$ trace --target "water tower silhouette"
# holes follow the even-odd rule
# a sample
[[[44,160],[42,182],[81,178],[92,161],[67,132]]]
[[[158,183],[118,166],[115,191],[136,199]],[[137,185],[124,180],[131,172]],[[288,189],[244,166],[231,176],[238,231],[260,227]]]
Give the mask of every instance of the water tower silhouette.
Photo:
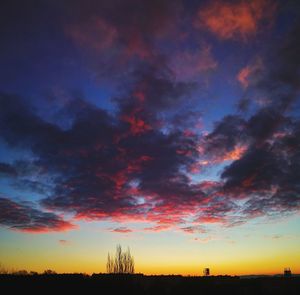
[[[203,275],[206,276],[210,276],[210,269],[208,268],[204,268],[203,271]]]
[[[284,268],[284,277],[291,277],[292,273],[291,274],[291,269],[289,267],[285,267],[287,268]]]

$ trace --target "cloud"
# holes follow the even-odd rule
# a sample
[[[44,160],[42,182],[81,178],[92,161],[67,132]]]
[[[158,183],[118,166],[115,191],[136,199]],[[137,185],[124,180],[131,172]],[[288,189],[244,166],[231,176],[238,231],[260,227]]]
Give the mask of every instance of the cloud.
[[[180,229],[186,233],[191,234],[199,233],[203,234],[207,233],[207,230],[206,230],[202,227],[198,225],[194,226],[191,226],[183,227]]]
[[[245,66],[247,67],[242,68],[238,74],[237,77],[237,79],[245,89],[246,88],[249,86],[249,78],[251,74],[251,72],[252,72],[250,67],[249,66]]]
[[[83,7],[77,0],[73,6],[73,16],[65,27],[65,32],[73,41],[77,45],[88,50],[92,50],[96,55],[100,53],[106,53],[106,58],[112,57],[111,62],[115,59],[121,62],[127,61],[132,58],[147,59],[151,59],[156,52],[155,41],[159,40],[172,32],[178,20],[178,14],[181,6],[180,1],[153,1],[149,2],[145,1],[130,0],[125,2],[116,2],[112,3],[108,1],[91,1],[89,7]],[[65,9],[70,8],[66,6]]]
[[[229,196],[231,200],[238,199],[246,200],[244,205],[237,210],[240,220],[265,216],[278,217],[296,212],[300,210],[299,187],[297,179],[300,170],[299,153],[300,143],[298,139],[300,127],[298,119],[289,111],[298,100],[300,87],[299,78],[300,59],[296,54],[300,44],[294,33],[299,31],[300,25],[296,24],[291,33],[272,54],[272,60],[259,76],[255,84],[255,91],[262,92],[271,100],[268,105],[259,107],[248,119],[242,119],[237,115],[224,117],[205,138],[208,150],[213,149],[212,154],[224,153],[228,151],[233,151],[238,146],[245,145],[245,151],[229,165],[225,167],[221,175],[223,186],[220,192]],[[274,57],[276,57],[276,63],[274,63]]]
[[[54,213],[41,211],[37,209],[33,208],[28,205],[15,202],[9,199],[1,197],[0,200],[0,225],[7,227],[13,230],[24,232],[37,233],[44,233],[54,231],[64,231],[76,228],[75,226],[69,222],[64,220],[60,217]]]
[[[176,81],[166,66],[155,65],[146,63],[136,68],[134,75],[136,79],[131,99],[127,97],[126,98],[122,97],[118,98],[118,102],[122,108],[122,111],[129,112],[130,108],[137,107],[141,110],[146,109],[153,112],[154,116],[158,112],[165,111],[169,108],[175,109],[182,103],[189,99],[190,102],[192,93],[197,87],[197,83],[190,81]]]
[[[84,48],[92,49],[98,51],[102,52],[109,49],[114,46],[116,41],[118,37],[118,33],[116,28],[103,19],[101,18],[94,18],[83,24],[77,24],[67,25],[65,29],[66,34],[70,36],[76,44]]]
[[[112,231],[110,232],[121,233],[129,233],[133,232],[132,230],[126,227],[118,227],[110,230]]]
[[[181,169],[189,165],[198,154],[197,147],[197,134],[187,137],[184,132],[177,129],[164,134],[159,128],[146,129],[140,133],[132,132],[132,127],[124,118],[124,114],[129,112],[131,108],[141,108],[141,113],[136,116],[143,116],[143,109],[160,110],[161,104],[156,100],[155,103],[143,101],[135,97],[128,98],[125,103],[120,103],[120,112],[114,116],[109,114],[105,111],[78,99],[71,102],[72,108],[68,104],[68,109],[73,118],[73,123],[70,129],[64,130],[54,124],[47,123],[27,108],[20,97],[2,94],[1,101],[6,106],[6,112],[1,115],[0,125],[2,137],[10,144],[30,149],[36,156],[35,164],[40,172],[39,178],[54,175],[52,186],[48,188],[47,197],[40,203],[48,209],[74,213],[76,218],[95,219],[109,219],[120,220],[124,219],[145,220],[167,224],[174,224],[183,220],[184,216],[196,211],[199,203],[204,196],[197,186],[191,184],[188,178]],[[167,86],[156,99],[164,99],[170,94]],[[156,122],[156,116],[142,118],[151,126]],[[174,211],[174,203],[182,202],[182,208]],[[137,196],[143,196],[143,201],[138,201]],[[170,213],[167,219],[165,215],[166,209]],[[138,184],[134,187],[130,184],[134,181]],[[171,92],[175,90],[170,86]]]
[[[213,131],[206,135],[204,141],[204,154],[210,154],[214,156],[219,158],[232,153],[232,157],[236,153],[240,153],[236,150],[238,144],[245,141],[244,139],[245,135],[244,131],[246,122],[241,116],[235,115],[228,115],[221,120],[215,123]]]
[[[193,239],[193,241],[201,243],[208,243],[212,241],[218,240],[217,238],[212,236],[208,236],[208,237],[201,238],[197,237]]]
[[[165,224],[163,225],[158,225],[144,228],[144,231],[155,232],[159,232],[168,230],[172,227],[169,225]]]
[[[61,239],[57,241],[59,242],[59,244],[63,246],[67,246],[71,244],[71,242],[69,240]]]
[[[15,168],[11,165],[7,163],[0,162],[0,175],[5,176],[17,176],[17,172]]]
[[[66,23],[65,33],[79,46],[87,49],[92,61],[96,64],[110,81],[114,81],[116,72],[122,76],[122,86],[112,98],[113,108],[103,109],[82,95],[71,96],[57,107],[61,120],[51,120],[36,109],[37,105],[48,110],[49,100],[40,97],[36,107],[25,97],[4,93],[0,93],[0,137],[9,147],[26,151],[32,155],[21,163],[0,164],[0,173],[13,179],[14,188],[24,193],[25,189],[43,196],[39,202],[41,210],[3,198],[1,205],[11,209],[4,212],[2,225],[14,229],[39,232],[74,228],[72,224],[62,219],[56,212],[71,213],[76,220],[142,221],[151,223],[144,231],[179,230],[189,232],[202,231],[198,226],[207,223],[218,223],[224,226],[238,225],[251,218],[296,212],[299,207],[299,121],[290,113],[299,93],[299,27],[280,44],[280,48],[273,46],[269,59],[264,56],[264,66],[258,70],[250,63],[239,78],[246,88],[262,95],[270,103],[256,106],[247,115],[235,114],[227,115],[215,123],[211,132],[202,134],[199,126],[201,114],[197,106],[199,88],[198,75],[215,68],[217,63],[212,56],[210,46],[199,47],[199,52],[192,46],[183,46],[178,39],[175,48],[168,57],[157,49],[169,44],[160,41],[163,36],[166,42],[178,23],[177,14],[181,6],[178,1],[141,1],[119,1],[117,7],[108,1],[91,1],[91,6],[81,8],[85,11],[80,14],[79,2],[74,1],[74,10]],[[268,1],[253,2],[217,2],[202,7],[198,14],[197,26],[206,27],[222,39],[241,38],[245,40],[256,34],[263,19]],[[201,169],[222,167],[219,180],[213,181],[202,180]],[[113,232],[129,231],[127,227],[116,227]],[[112,71],[107,70],[106,65],[114,67]],[[252,103],[249,97],[245,94],[248,104]]]
[[[247,143],[243,152],[236,158],[232,158],[232,163],[224,168],[221,177],[223,184],[215,189],[213,194],[227,195],[227,200],[220,213],[220,215],[235,212],[239,212],[240,220],[262,216],[278,216],[298,211],[300,209],[299,188],[296,178],[300,170],[300,165],[298,152],[300,145],[298,138],[299,134],[299,121],[288,118],[271,109],[262,109],[255,114],[244,124],[242,137],[236,135],[232,138],[232,130],[219,128],[219,124],[212,133],[213,136],[208,136],[208,146],[212,145],[212,140],[218,138],[217,129],[226,139],[226,132],[228,132],[228,138],[231,138],[236,147],[226,146],[226,140],[224,140],[223,145],[215,145],[215,153],[229,149],[235,151],[237,146]],[[245,199],[246,201],[242,207],[235,207],[234,203],[230,206],[230,200]],[[212,217],[217,214],[219,220],[218,210],[211,205],[207,210],[213,210],[208,214]],[[201,188],[205,193],[205,186]],[[227,131],[224,133],[220,130]]]
[[[195,23],[196,28],[205,28],[207,29],[221,39],[225,40],[230,39],[240,39],[245,40],[256,35],[262,23],[271,23],[273,19],[276,8],[274,1],[264,0],[256,0],[254,1],[237,1],[232,3],[228,1],[217,1],[209,2],[206,6],[200,7],[194,25]]]
[[[248,88],[250,84],[255,84],[257,79],[258,78],[260,73],[263,71],[264,67],[261,59],[259,58],[256,59],[251,63],[241,69],[237,75],[237,79],[241,84],[244,88]]]
[[[173,72],[178,80],[186,81],[198,79],[199,75],[213,70],[217,68],[218,64],[214,58],[211,52],[211,47],[207,45],[201,47],[194,51],[188,50],[181,51],[173,55],[170,62],[170,67]]]
[[[166,133],[155,126],[157,119],[156,114],[161,111],[161,105],[146,101],[148,97],[135,89],[133,93],[123,101],[118,100],[119,112],[112,114],[76,97],[67,107],[69,114],[73,119],[71,127],[65,130],[54,124],[48,123],[34,113],[25,105],[20,97],[2,94],[1,99],[2,104],[7,106],[5,113],[1,114],[0,126],[2,138],[12,145],[29,148],[35,155],[34,164],[41,180],[46,176],[55,175],[52,185],[46,188],[48,196],[41,201],[41,205],[48,209],[61,211],[74,214],[76,219],[126,221],[146,221],[154,225],[143,230],[148,231],[157,231],[181,228],[185,231],[195,231],[196,227],[183,227],[187,218],[196,223],[219,223],[225,225],[235,225],[243,223],[246,219],[273,214],[277,212],[285,213],[294,212],[299,206],[297,179],[298,163],[297,157],[299,132],[299,123],[287,118],[270,107],[261,109],[247,120],[237,115],[227,116],[215,124],[214,130],[202,139],[194,132],[187,134],[185,128],[175,128]],[[210,182],[192,183],[185,171],[203,155],[214,164],[221,160],[233,162],[224,168],[219,182]],[[132,127],[124,118],[124,114],[138,108],[141,109],[135,114],[153,127],[138,133],[132,131]],[[244,198],[245,202],[242,207],[234,201]],[[61,226],[53,224],[50,230],[60,230]],[[116,228],[114,232],[127,231],[127,228]],[[144,110],[157,110],[149,116]],[[198,145],[201,139],[203,148],[200,154]],[[41,227],[30,231],[44,231]],[[73,228],[68,223],[63,229]],[[168,92],[163,92],[162,100]],[[46,213],[57,217],[63,223],[54,213]]]

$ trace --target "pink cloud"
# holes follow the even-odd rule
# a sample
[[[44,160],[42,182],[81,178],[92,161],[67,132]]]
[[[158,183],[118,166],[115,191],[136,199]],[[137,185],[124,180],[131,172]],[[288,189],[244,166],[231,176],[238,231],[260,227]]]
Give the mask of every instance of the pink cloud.
[[[242,68],[239,72],[236,77],[243,87],[246,88],[255,81],[255,79],[259,72],[262,71],[263,67],[263,64],[261,59],[256,59],[254,62]]]
[[[30,228],[30,227],[19,229],[20,228],[16,228],[13,230],[29,233],[39,233],[58,232],[63,232],[71,230],[78,228],[77,226],[66,221],[61,221],[60,223],[55,226],[51,227],[46,227],[48,226],[36,228]]]
[[[249,66],[245,66],[247,67],[242,68],[238,74],[237,76],[237,80],[241,83],[244,88],[247,88],[249,85],[249,77],[251,73],[251,70]]]
[[[36,208],[32,207],[26,203],[18,203],[14,201],[7,198],[0,197],[0,225],[8,227],[12,230],[29,233],[37,233],[58,232],[71,230],[76,228],[77,226],[68,221],[65,220],[60,216],[54,213],[47,211],[42,211]]]

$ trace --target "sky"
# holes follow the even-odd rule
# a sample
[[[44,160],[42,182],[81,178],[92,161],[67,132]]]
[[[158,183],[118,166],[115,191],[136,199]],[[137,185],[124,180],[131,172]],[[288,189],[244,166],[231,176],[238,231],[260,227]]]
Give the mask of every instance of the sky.
[[[290,267],[293,273],[300,273],[300,95],[300,5],[298,1],[253,0],[249,1],[144,0],[28,1],[4,0],[0,6],[0,265],[8,269],[25,269],[41,272],[47,268],[60,272],[105,273],[107,253],[113,253],[117,244],[130,248],[135,260],[135,271],[146,274],[168,274],[201,275],[203,268],[209,267],[213,275],[272,274],[282,273],[285,267]]]

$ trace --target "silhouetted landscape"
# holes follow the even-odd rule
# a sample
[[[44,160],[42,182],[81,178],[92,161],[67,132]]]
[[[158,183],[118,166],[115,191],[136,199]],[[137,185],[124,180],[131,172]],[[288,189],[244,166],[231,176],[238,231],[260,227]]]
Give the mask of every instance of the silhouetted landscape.
[[[250,275],[234,276],[224,275],[210,276],[210,268],[203,268],[203,276],[159,275],[145,275],[141,273],[135,273],[135,261],[129,247],[125,250],[122,250],[122,246],[118,244],[115,251],[115,255],[108,252],[106,268],[107,273],[94,273],[90,275],[82,273],[57,273],[53,270],[47,269],[42,273],[24,270],[9,270],[0,265],[0,284],[1,290],[6,289],[11,292],[26,291],[31,293],[37,291],[41,292],[50,290],[54,292],[72,289],[77,290],[101,290],[101,293],[108,294],[108,293],[117,294],[124,292],[125,289],[127,294],[199,294],[204,293],[217,294],[221,293],[226,294],[299,294],[300,290],[300,275],[296,274],[292,274],[290,268],[284,268],[283,273],[274,275]]]
[[[251,278],[247,278],[235,276],[189,277],[176,275],[169,275],[148,276],[140,274],[130,275],[126,275],[94,274],[90,276],[82,274],[60,274],[44,275],[37,275],[26,276],[18,275],[0,275],[0,280],[1,290],[6,289],[12,293],[19,290],[32,292],[36,291],[41,292],[51,291],[58,292],[61,290],[73,290],[87,292],[94,290],[99,294],[120,294],[126,292],[126,294],[218,294],[243,294],[247,295],[260,294],[300,294],[300,277],[295,276],[289,278],[268,276],[264,277]]]
[[[72,289],[85,291],[86,290],[101,290],[101,293],[108,294],[108,293],[117,294],[124,292],[125,289],[127,294],[199,294],[204,293],[217,294],[221,293],[226,294],[292,294],[299,294],[300,290],[300,275],[292,273],[290,268],[285,267],[282,274],[270,275],[246,275],[238,276],[220,275],[214,276],[210,275],[210,268],[203,268],[203,276],[159,275],[145,275],[141,273],[135,273],[135,261],[129,247],[125,250],[122,250],[122,246],[118,244],[115,250],[115,254],[108,252],[106,267],[107,273],[94,273],[90,275],[82,273],[57,273],[53,270],[47,269],[40,273],[34,271],[20,270],[10,270],[0,265],[0,284],[1,290],[7,289],[11,292],[26,291],[31,293],[37,291],[41,292],[50,290],[54,292]]]

